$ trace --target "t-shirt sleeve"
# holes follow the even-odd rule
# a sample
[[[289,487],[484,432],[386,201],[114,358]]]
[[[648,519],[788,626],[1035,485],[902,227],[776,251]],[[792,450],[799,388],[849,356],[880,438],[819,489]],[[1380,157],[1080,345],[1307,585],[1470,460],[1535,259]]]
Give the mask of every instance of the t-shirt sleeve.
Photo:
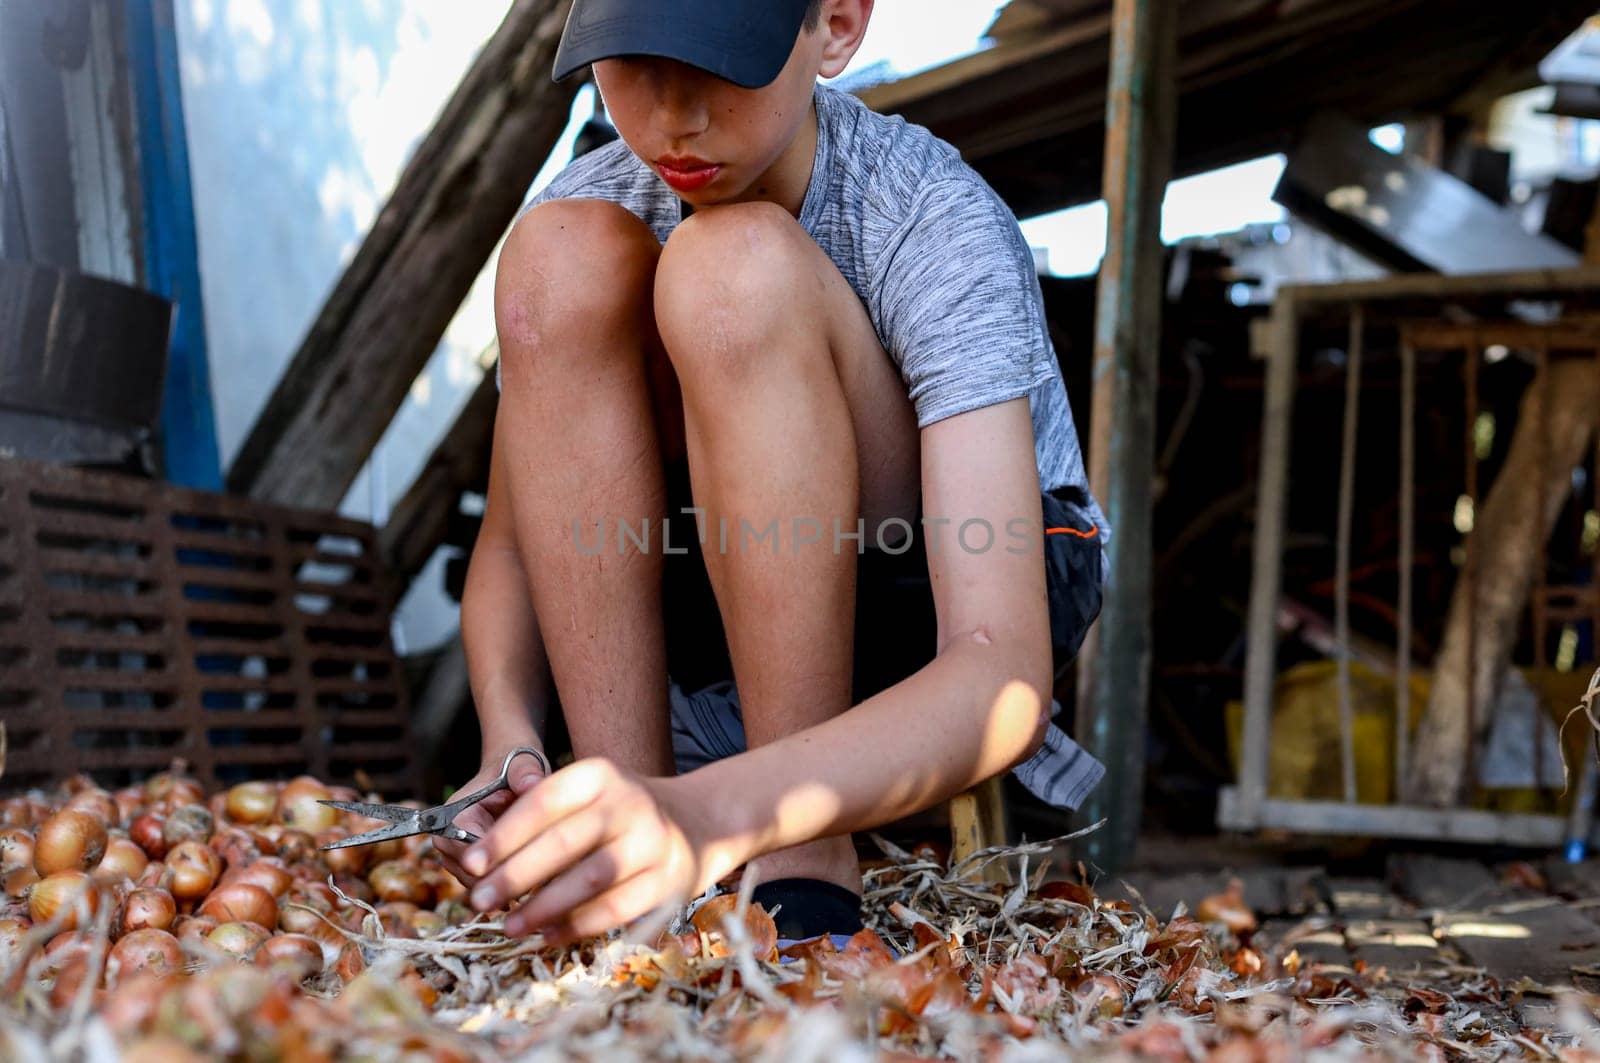
[[[1025,395],[1051,378],[1055,371],[1033,256],[1012,212],[992,189],[974,176],[938,179],[923,188],[905,220],[894,230],[879,257],[873,284],[885,343],[899,366],[921,427],[954,415]]]

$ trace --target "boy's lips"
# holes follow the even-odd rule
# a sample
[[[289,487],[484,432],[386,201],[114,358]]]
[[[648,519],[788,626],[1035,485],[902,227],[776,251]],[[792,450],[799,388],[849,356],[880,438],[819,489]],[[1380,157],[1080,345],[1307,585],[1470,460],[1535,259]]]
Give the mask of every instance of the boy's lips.
[[[675,189],[684,190],[691,190],[699,188],[711,182],[720,172],[722,166],[692,157],[664,157],[656,161],[656,165],[664,180]]]

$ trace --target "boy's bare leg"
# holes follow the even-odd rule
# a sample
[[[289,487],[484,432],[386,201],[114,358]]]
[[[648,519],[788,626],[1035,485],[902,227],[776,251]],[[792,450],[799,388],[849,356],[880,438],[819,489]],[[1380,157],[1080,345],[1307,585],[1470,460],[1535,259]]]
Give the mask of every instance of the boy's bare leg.
[[[826,255],[786,210],[765,202],[704,208],[677,228],[662,252],[655,283],[656,323],[681,387],[687,448],[697,505],[706,508],[706,568],[723,615],[749,742],[752,748],[823,722],[851,706],[856,539],[834,540],[834,527],[852,534],[863,516],[869,546],[882,519],[914,517],[919,490],[917,422],[896,368],[883,350],[861,302]],[[834,838],[769,855],[760,861],[760,880],[806,875],[860,890],[859,870],[849,838]],[[820,541],[795,548],[795,518],[815,520]],[[740,540],[741,519],[758,535],[776,521],[778,543]],[[729,527],[726,550],[720,544],[719,519]]]
[[[661,552],[617,551],[619,520],[627,520],[637,533],[646,517],[654,534],[665,511],[666,495],[647,366],[653,348],[660,355],[652,308],[653,277],[662,247],[649,228],[622,206],[597,200],[567,199],[540,204],[519,220],[502,251],[496,281],[496,319],[503,375],[497,438],[504,447],[517,540],[538,623],[577,755],[602,755],[649,777],[673,774],[661,599]],[[604,526],[604,548],[594,553],[598,521]],[[587,552],[574,538],[574,520]]]

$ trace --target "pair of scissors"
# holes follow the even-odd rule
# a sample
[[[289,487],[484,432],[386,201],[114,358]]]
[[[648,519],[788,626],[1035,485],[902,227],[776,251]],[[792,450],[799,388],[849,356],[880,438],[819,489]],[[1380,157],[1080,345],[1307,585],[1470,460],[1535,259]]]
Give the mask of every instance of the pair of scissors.
[[[374,819],[388,821],[390,825],[361,833],[321,846],[322,851],[376,843],[426,833],[469,844],[479,840],[477,835],[455,826],[454,821],[460,813],[494,794],[510,789],[509,770],[513,759],[520,755],[531,755],[537,760],[544,775],[550,775],[550,766],[544,755],[536,749],[524,746],[512,749],[506,756],[500,775],[475,791],[444,804],[425,809],[418,809],[394,805],[324,800],[318,802],[330,807]]]

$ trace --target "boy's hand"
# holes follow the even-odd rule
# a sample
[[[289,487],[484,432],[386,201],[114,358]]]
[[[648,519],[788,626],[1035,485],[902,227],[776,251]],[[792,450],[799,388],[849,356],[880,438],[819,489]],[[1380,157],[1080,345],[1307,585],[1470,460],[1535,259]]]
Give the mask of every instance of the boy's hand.
[[[544,778],[534,757],[520,756],[512,760],[508,774],[509,790],[494,794],[462,812],[455,821],[455,825],[482,838],[493,828],[497,819],[518,797]],[[468,794],[498,777],[508,752],[517,745],[531,744],[523,741],[499,750],[485,750],[485,758],[479,772],[458,790],[457,794]],[[460,858],[468,844],[435,836],[433,843],[448,871],[469,888],[476,880],[460,866]]]
[[[506,918],[505,932],[515,937],[542,930],[550,943],[563,943],[615,929],[668,903],[685,903],[730,870],[726,856],[716,857],[701,804],[684,800],[683,780],[640,777],[602,758],[588,758],[557,771],[537,787],[519,796],[488,833],[460,858],[465,870],[479,879],[470,896],[477,911],[492,911],[532,891],[532,896]]]

